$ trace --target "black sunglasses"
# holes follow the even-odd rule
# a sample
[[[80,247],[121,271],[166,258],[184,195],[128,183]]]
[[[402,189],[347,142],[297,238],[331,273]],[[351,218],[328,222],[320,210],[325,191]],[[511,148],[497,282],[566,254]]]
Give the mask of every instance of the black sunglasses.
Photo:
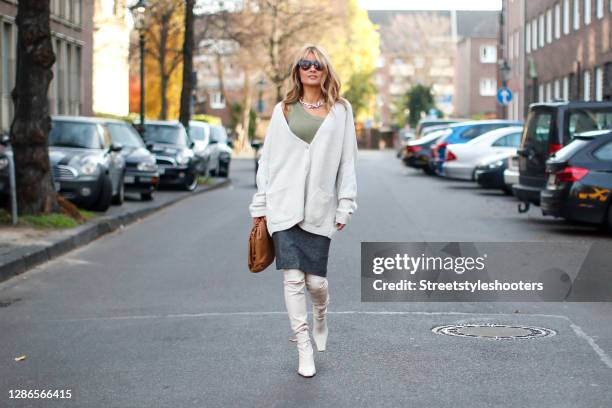
[[[306,70],[310,69],[311,66],[314,65],[316,70],[318,71],[322,71],[323,70],[323,66],[320,62],[316,60],[312,60],[300,59],[298,63],[299,67],[306,71]]]

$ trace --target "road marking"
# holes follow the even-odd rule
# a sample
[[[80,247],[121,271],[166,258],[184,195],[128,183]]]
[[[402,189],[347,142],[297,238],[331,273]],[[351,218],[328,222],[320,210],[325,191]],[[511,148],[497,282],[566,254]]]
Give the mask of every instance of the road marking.
[[[605,351],[600,348],[592,337],[588,335],[583,331],[581,327],[573,323],[569,323],[571,327],[577,336],[585,340],[591,347],[599,356],[602,362],[607,366],[612,369],[612,360],[605,352]]]

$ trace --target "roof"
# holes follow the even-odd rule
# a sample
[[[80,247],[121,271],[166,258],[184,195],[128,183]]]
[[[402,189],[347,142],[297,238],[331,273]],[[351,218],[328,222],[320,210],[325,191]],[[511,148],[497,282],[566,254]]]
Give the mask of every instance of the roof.
[[[498,38],[499,32],[499,11],[456,11],[457,36],[460,38],[490,38],[494,39]]]

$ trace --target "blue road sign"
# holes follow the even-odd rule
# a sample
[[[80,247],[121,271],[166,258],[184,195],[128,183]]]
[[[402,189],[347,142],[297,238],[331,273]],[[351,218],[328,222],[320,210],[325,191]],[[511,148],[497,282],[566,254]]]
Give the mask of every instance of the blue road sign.
[[[502,87],[498,89],[497,94],[497,99],[499,104],[502,105],[508,105],[512,100],[513,95],[511,90],[506,87]]]

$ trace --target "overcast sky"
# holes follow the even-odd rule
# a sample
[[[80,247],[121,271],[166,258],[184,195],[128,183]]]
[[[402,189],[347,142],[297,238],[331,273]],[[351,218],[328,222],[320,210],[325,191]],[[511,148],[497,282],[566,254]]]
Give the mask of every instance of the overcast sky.
[[[449,10],[453,9],[458,10],[501,10],[501,0],[358,0],[360,5],[367,10]]]

